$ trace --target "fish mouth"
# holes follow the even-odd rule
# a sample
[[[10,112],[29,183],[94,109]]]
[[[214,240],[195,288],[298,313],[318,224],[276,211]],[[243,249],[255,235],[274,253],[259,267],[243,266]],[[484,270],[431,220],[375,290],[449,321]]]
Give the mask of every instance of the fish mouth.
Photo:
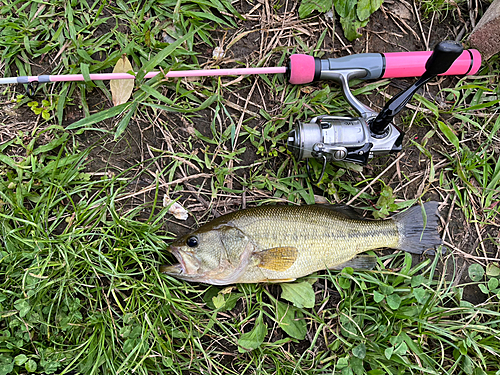
[[[159,272],[175,276],[183,274],[186,272],[186,265],[183,259],[183,257],[179,249],[175,247],[170,247],[169,250],[179,263],[171,265],[161,265],[159,268]]]
[[[182,265],[180,264],[174,264],[174,265],[167,266],[169,265],[162,265],[159,267],[159,271],[162,273],[163,273],[174,276],[183,274],[184,271]]]

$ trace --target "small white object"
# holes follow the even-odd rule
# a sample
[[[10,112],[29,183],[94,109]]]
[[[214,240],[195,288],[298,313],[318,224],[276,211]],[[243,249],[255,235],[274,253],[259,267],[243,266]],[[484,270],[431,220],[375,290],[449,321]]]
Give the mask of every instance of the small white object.
[[[221,47],[216,47],[213,51],[213,58],[217,60],[222,59],[224,56],[224,52],[225,52],[223,48]]]
[[[333,11],[329,11],[324,14],[326,20],[328,21],[332,21],[334,20],[334,16]]]
[[[189,215],[188,216],[188,212],[184,209],[182,205],[177,202],[173,202],[165,193],[163,200],[163,206],[166,207],[170,206],[168,212],[173,215],[176,219],[181,220],[187,220]]]
[[[169,33],[163,32],[162,37],[162,41],[163,43],[167,43],[171,44],[175,42],[177,40],[168,34]]]

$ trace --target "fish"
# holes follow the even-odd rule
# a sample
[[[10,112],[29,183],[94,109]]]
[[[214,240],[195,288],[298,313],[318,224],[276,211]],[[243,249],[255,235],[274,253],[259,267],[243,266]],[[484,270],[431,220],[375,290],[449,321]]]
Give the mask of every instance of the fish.
[[[358,269],[374,269],[378,257],[360,253],[381,248],[394,248],[414,254],[427,253],[431,255],[442,242],[438,232],[439,220],[438,202],[431,202],[415,206],[386,220],[371,220],[362,218],[351,207],[331,205],[263,205],[233,212],[219,217],[203,225],[193,232],[180,238],[170,245],[168,251],[178,260],[177,264],[160,266],[160,272],[179,279],[216,285],[227,285],[237,283],[272,283],[289,282],[318,271],[328,269],[339,270],[348,266]]]

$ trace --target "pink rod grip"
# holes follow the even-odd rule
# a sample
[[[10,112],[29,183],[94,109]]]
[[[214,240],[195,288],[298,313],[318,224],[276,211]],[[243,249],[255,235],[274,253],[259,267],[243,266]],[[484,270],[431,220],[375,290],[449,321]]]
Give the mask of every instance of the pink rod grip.
[[[419,51],[417,52],[406,52],[384,53],[385,59],[385,71],[382,78],[390,78],[417,77],[422,76],[425,71],[425,64],[433,51]],[[478,72],[481,65],[481,56],[479,52],[473,48],[469,50],[465,50],[446,72],[442,75],[472,75]]]

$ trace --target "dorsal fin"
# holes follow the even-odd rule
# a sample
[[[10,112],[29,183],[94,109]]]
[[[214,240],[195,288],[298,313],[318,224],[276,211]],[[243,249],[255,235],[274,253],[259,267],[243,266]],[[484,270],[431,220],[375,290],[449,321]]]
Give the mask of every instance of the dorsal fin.
[[[317,206],[336,212],[346,217],[347,218],[354,220],[368,220],[362,216],[351,207],[352,206],[337,204],[317,204]]]

